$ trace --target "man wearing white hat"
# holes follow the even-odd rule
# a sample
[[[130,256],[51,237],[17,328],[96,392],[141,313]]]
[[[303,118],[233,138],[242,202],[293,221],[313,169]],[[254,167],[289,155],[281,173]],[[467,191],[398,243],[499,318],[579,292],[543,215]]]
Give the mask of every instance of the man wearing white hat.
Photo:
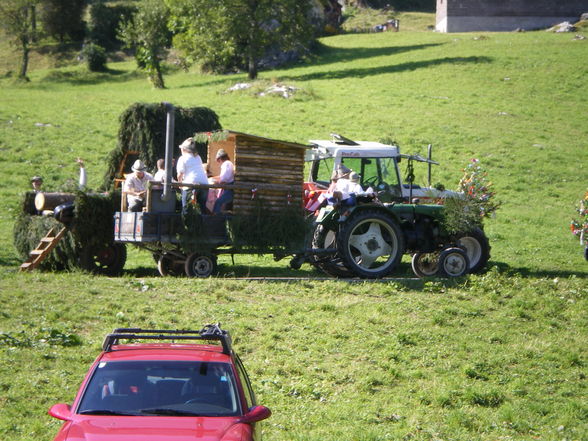
[[[143,209],[146,190],[147,182],[153,180],[153,176],[145,171],[147,167],[145,165],[141,160],[137,159],[132,166],[133,173],[128,175],[123,186],[123,191],[127,194],[128,211],[135,212],[139,212]]]

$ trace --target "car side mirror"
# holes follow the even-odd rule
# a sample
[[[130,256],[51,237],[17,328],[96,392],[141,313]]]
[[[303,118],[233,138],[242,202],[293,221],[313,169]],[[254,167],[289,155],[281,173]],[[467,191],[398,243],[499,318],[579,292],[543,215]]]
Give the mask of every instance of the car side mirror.
[[[270,409],[264,406],[253,406],[247,413],[241,417],[240,422],[243,423],[254,423],[268,418],[272,415]]]
[[[72,414],[70,405],[64,403],[60,403],[54,405],[49,409],[48,414],[55,418],[60,420],[67,421],[71,420]]]

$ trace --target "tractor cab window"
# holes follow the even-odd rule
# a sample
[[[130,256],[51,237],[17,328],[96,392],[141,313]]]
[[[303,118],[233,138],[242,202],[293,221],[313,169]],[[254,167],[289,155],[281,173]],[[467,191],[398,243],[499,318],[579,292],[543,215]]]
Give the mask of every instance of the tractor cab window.
[[[360,184],[365,191],[370,187],[379,194],[379,199],[385,202],[395,200],[401,196],[396,164],[394,158],[352,158],[344,157],[341,161],[345,166],[360,174]]]

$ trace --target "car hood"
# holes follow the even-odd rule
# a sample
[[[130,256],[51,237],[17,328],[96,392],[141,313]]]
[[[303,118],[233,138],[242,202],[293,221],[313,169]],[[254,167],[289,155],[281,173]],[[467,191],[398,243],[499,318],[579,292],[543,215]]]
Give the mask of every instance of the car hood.
[[[237,441],[249,439],[251,426],[239,423],[236,417],[166,417],[100,416],[89,416],[76,419],[65,424],[61,432],[64,441],[183,441]]]

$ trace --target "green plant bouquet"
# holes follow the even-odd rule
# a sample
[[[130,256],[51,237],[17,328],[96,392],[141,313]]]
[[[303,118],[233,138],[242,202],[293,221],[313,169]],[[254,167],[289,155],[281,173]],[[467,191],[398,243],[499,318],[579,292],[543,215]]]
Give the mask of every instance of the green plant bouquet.
[[[444,203],[445,207],[444,222],[445,229],[451,234],[460,234],[470,232],[477,228],[482,228],[484,218],[493,216],[500,204],[495,199],[495,193],[492,188],[493,184],[488,181],[487,173],[481,165],[479,159],[472,159],[470,163],[463,169],[464,174],[459,182],[457,190],[460,196],[447,198]]]
[[[588,192],[587,190],[583,198],[576,209],[580,216],[580,219],[572,219],[570,225],[571,233],[580,238],[580,243],[585,246],[585,250],[584,254],[587,261],[588,259]]]

